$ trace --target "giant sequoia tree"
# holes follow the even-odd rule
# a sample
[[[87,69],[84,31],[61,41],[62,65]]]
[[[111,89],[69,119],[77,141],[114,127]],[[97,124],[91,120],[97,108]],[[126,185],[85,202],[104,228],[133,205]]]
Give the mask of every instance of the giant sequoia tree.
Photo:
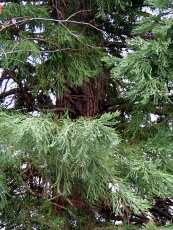
[[[1,1],[0,14],[0,65],[2,73],[0,79],[0,101],[1,105],[0,118],[0,228],[11,229],[116,229],[116,224],[120,222],[120,227],[124,229],[160,229],[162,225],[170,224],[171,229],[172,215],[171,211],[173,186],[173,149],[172,145],[173,137],[172,131],[173,125],[173,70],[172,66],[173,58],[173,35],[172,2],[168,0],[161,1],[157,0],[144,1],[136,0],[75,0],[17,1]]]

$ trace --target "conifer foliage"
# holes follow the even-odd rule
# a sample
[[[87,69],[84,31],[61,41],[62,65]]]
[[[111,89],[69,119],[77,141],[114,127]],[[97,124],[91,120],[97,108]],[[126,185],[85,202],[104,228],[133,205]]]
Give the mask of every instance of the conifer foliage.
[[[119,229],[118,223],[121,229],[172,229],[173,215],[171,211],[173,204],[173,151],[172,143],[173,139],[172,129],[173,71],[172,65],[173,59],[173,8],[172,1],[150,0],[146,1],[134,0],[123,1],[119,0],[77,0],[19,1],[4,1],[0,7],[0,67],[2,73],[0,79],[0,101],[1,105],[0,116],[0,229],[79,229],[83,230],[106,229]]]

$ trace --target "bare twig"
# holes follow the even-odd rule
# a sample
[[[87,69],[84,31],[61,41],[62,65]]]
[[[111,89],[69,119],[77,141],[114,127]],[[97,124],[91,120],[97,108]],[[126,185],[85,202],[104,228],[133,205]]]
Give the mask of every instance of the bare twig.
[[[41,21],[45,21],[56,22],[60,24],[64,24],[66,23],[71,24],[84,25],[92,28],[102,33],[105,31],[102,30],[90,23],[81,21],[78,21],[66,19],[58,20],[60,19],[44,18],[39,17],[33,18],[28,18],[28,17],[24,19],[19,21],[16,21],[16,25],[19,24],[19,25],[24,23],[37,20]],[[1,24],[1,27],[0,32],[1,32],[7,28],[14,26],[14,23],[9,23],[11,24],[5,24],[7,25]],[[16,20],[16,18],[13,19]]]
[[[69,16],[66,20],[68,20],[77,15],[85,12],[91,12],[93,10],[89,9],[91,10],[81,10],[74,13]]]
[[[95,49],[105,49],[105,47],[103,47],[87,45],[87,47],[77,48],[79,49],[72,48],[68,47],[70,48],[63,48],[52,50],[39,50],[39,53],[49,53],[64,52],[68,51],[71,52],[75,52],[83,50],[90,48]],[[13,51],[8,51],[3,53],[6,58],[7,58],[7,55],[10,54],[20,53],[31,52],[32,55],[33,50],[15,50]],[[19,60],[15,59],[16,60],[21,62],[23,63],[25,63]]]

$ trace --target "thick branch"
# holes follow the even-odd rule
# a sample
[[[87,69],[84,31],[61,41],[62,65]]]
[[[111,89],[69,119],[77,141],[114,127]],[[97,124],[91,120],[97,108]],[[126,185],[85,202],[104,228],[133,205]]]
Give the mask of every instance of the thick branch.
[[[16,88],[12,89],[8,91],[4,92],[0,94],[0,99],[4,99],[5,97],[10,96],[17,93],[19,90],[19,88]]]

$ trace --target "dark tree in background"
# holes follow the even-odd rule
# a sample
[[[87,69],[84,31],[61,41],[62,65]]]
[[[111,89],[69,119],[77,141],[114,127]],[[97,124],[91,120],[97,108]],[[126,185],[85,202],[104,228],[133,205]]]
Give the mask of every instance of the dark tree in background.
[[[168,0],[151,0],[147,1],[137,0],[75,0],[21,1],[1,1],[0,10],[0,66],[1,70],[0,85],[0,101],[1,105],[0,118],[0,228],[11,229],[112,229],[118,228],[117,222],[124,229],[152,229],[172,227],[172,202],[173,180],[172,169],[173,164],[172,129],[173,121],[172,117],[173,73],[172,63],[173,59],[173,9],[172,2]]]
[[[67,109],[73,118],[81,116],[93,116],[101,112],[108,110],[109,104],[107,96],[106,89],[109,85],[109,74],[103,67],[101,59],[108,52],[120,56],[122,49],[126,47],[125,40],[127,36],[130,36],[130,32],[137,16],[138,8],[142,4],[129,1],[125,3],[111,1],[106,3],[102,1],[75,1],[35,1],[31,2],[23,1],[13,3],[7,3],[1,16],[9,26],[4,25],[1,30],[2,36],[6,41],[2,46],[6,53],[6,58],[2,60],[1,66],[5,69],[3,73],[4,78],[13,79],[16,84],[16,90],[1,95],[2,100],[9,95],[17,95],[15,98],[15,108],[24,111],[31,111],[35,110],[39,111],[44,108],[48,110],[51,109],[62,115]],[[50,91],[57,99],[53,107],[50,97]],[[13,53],[13,46],[15,42],[17,46]],[[52,22],[46,19],[52,18]],[[40,17],[40,19],[32,19]]]

